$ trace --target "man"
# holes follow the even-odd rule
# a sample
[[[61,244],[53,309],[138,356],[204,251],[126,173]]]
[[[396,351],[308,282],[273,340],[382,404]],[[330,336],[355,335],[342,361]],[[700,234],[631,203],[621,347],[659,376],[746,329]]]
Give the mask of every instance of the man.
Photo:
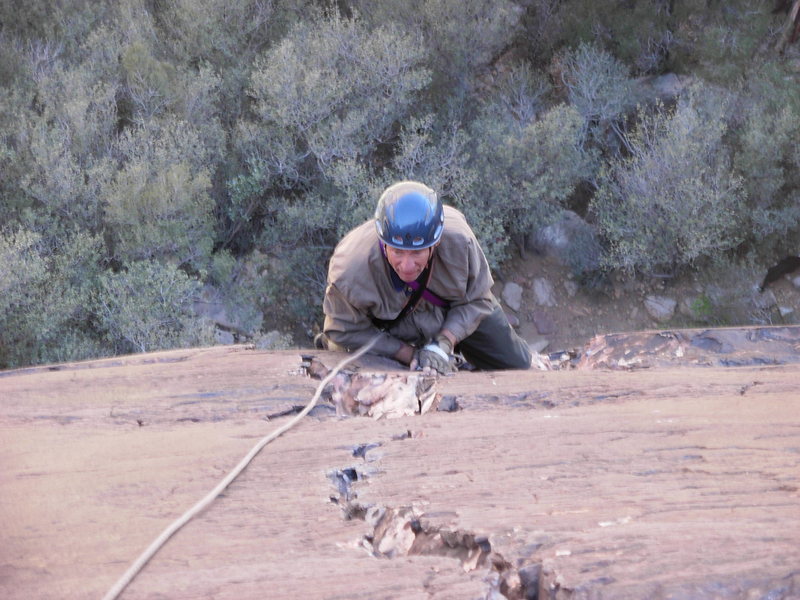
[[[351,231],[337,245],[329,264],[328,281],[323,306],[325,316],[323,332],[316,341],[321,347],[350,351],[358,349],[382,331],[371,352],[392,358],[414,369],[430,369],[445,374],[455,370],[453,351],[459,351],[470,364],[479,369],[528,369],[532,363],[528,344],[515,333],[491,290],[493,282],[487,261],[474,234],[461,213],[452,207],[443,206],[435,191],[420,183],[405,180],[388,187],[379,199],[374,218]]]

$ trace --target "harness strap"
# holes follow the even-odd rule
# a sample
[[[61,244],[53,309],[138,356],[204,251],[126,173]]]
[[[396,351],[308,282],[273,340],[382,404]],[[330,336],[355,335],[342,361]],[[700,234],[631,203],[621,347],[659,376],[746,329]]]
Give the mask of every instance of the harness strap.
[[[450,303],[439,296],[430,290],[425,287],[422,292],[422,298],[434,305],[444,308],[449,308]],[[410,287],[416,291],[420,286],[417,280],[406,284]]]
[[[391,320],[384,320],[372,317],[373,324],[379,329],[386,331],[395,325],[410,312],[415,308],[421,298],[439,307],[446,308],[450,307],[450,303],[426,288],[432,272],[432,254],[431,259],[426,267],[418,279],[409,283],[403,282],[390,266],[390,273],[395,289],[399,291],[406,291],[410,288],[412,292],[407,303],[404,306],[398,316]],[[379,240],[379,244],[383,257],[388,261],[383,243]]]
[[[413,291],[409,299],[400,312],[393,320],[385,320],[375,317],[371,317],[373,324],[379,329],[386,332],[401,320],[410,312],[414,309],[419,300],[423,296],[424,287],[419,287]],[[431,270],[427,267],[420,276],[425,278],[426,284]]]

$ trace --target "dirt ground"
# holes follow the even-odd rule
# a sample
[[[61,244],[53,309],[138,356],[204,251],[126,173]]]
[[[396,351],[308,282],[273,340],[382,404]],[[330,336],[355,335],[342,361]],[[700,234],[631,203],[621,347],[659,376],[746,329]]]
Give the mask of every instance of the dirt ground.
[[[595,340],[590,353],[598,361],[554,371],[462,372],[436,382],[440,410],[397,418],[337,417],[328,401],[264,449],[216,501],[171,538],[120,596],[126,599],[296,599],[568,599],[589,598],[800,599],[800,472],[800,327],[642,335]],[[286,423],[311,397],[320,382],[307,376],[299,351],[271,352],[236,346],[166,352],[0,373],[0,598],[77,599],[102,597],[162,530],[208,493],[261,438]],[[365,357],[353,368],[358,372],[407,377],[392,361]],[[318,352],[316,357],[331,367],[345,356]]]
[[[508,313],[519,318],[518,332],[528,341],[548,353],[583,348],[595,335],[672,328],[765,325],[792,325],[800,323],[800,290],[785,277],[772,284],[763,295],[755,290],[764,273],[737,272],[725,274],[728,280],[720,282],[710,275],[692,274],[671,278],[626,278],[619,276],[597,287],[578,286],[575,295],[569,294],[563,283],[571,280],[570,270],[554,258],[530,252],[509,262],[501,272],[496,273],[495,293],[500,298],[503,283],[512,281],[522,286],[524,291],[522,307],[518,314],[506,307]],[[673,318],[665,322],[656,322],[645,309],[644,300],[649,295],[669,296],[680,303]],[[532,289],[536,277],[545,278],[554,286],[558,307],[537,306]],[[535,312],[553,332],[540,333],[535,322]],[[698,312],[690,313],[682,303],[694,304]],[[706,298],[710,299],[710,305],[702,305]]]

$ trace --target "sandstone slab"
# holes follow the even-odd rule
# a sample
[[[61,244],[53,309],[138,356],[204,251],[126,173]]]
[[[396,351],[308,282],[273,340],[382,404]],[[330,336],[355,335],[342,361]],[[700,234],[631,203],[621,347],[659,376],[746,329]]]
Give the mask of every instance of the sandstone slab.
[[[325,406],[268,446],[216,501],[167,542],[121,596],[127,598],[575,598],[800,598],[800,367],[797,363],[693,366],[655,363],[653,368],[624,370],[602,368],[490,373],[466,372],[438,380],[438,391],[455,410],[389,419],[337,416]],[[229,347],[178,351],[0,373],[0,529],[0,595],[4,598],[101,598],[139,553],[171,522],[209,491],[262,436],[273,430],[310,399],[318,382],[303,374],[299,352],[273,352]],[[359,362],[361,372],[398,372],[396,364],[371,357]],[[317,357],[331,367],[343,356],[320,351]]]

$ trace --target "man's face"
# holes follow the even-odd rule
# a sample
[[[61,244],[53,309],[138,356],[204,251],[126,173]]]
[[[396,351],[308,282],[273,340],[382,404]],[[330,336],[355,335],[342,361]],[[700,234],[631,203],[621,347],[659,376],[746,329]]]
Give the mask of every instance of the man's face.
[[[425,268],[432,252],[432,248],[428,248],[419,250],[401,249],[394,248],[387,245],[385,249],[388,262],[395,271],[402,281],[408,283],[416,280]]]

